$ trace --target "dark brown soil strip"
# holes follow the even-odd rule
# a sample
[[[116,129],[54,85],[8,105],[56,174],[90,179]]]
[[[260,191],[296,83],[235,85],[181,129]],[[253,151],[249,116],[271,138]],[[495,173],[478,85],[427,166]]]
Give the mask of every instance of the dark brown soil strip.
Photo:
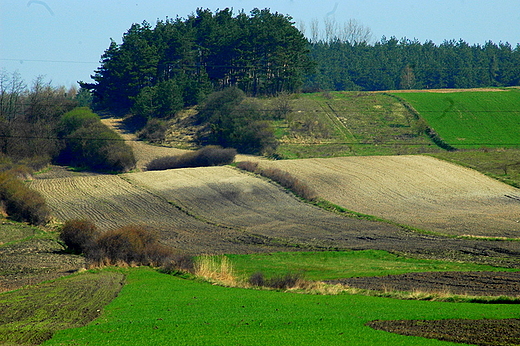
[[[426,272],[422,273],[410,273],[399,275],[390,275],[382,277],[364,277],[352,278],[330,281],[332,283],[340,283],[352,287],[364,289],[388,291],[416,291],[432,293],[481,296],[501,296],[516,297],[520,296],[520,272]]]
[[[429,321],[425,320],[397,321],[373,321],[366,324],[375,329],[382,330],[398,334],[410,336],[415,336],[452,342],[470,344],[482,346],[493,346],[500,345],[504,346],[515,345],[520,345],[520,319],[512,319],[494,320],[485,319],[481,320],[443,320]]]

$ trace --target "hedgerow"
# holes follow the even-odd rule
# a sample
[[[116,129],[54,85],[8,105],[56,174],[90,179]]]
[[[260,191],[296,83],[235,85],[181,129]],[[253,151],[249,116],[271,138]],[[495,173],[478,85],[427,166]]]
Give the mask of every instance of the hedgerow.
[[[50,211],[47,206],[45,200],[40,193],[29,188],[24,183],[13,171],[0,172],[0,207],[11,219],[36,225],[46,224],[50,219]]]
[[[218,146],[206,146],[196,151],[176,156],[168,156],[155,159],[148,163],[147,170],[162,170],[179,168],[198,167],[216,166],[229,164],[233,162],[237,153],[235,149],[229,148],[222,148]]]
[[[60,238],[68,248],[75,252],[84,254],[88,263],[93,266],[114,265],[135,265],[166,266],[178,260],[178,256],[174,256],[172,249],[159,243],[157,234],[151,231],[138,226],[131,225],[122,227],[104,232],[99,231],[92,221],[74,219],[66,222],[60,233]],[[189,266],[184,262],[178,261],[178,266]]]
[[[242,162],[238,162],[236,166],[237,168],[249,171],[254,173],[259,174],[276,182],[282,186],[290,190],[297,195],[307,200],[312,201],[316,200],[318,196],[316,192],[305,183],[293,176],[289,173],[285,171],[281,170],[277,168],[259,168],[258,163],[247,161]]]

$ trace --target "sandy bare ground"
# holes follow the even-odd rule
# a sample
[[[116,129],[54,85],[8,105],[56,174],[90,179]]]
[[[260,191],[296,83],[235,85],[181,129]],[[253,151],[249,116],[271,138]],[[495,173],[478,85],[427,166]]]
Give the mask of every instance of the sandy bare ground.
[[[122,123],[122,119],[118,118],[102,118],[102,123],[115,130],[121,135],[128,145],[132,147],[137,162],[136,167],[137,171],[145,171],[148,163],[154,159],[167,156],[176,156],[181,155],[190,151],[191,150],[181,149],[165,146],[155,145],[151,145],[136,138],[135,134],[127,131]],[[264,160],[264,158],[256,156],[238,154],[235,161],[246,161],[244,160],[255,161]]]
[[[374,157],[353,157],[275,161],[263,162],[262,164],[276,167],[289,172],[296,176],[316,190],[320,196],[336,204],[353,211],[376,216],[399,223],[445,234],[520,238],[520,190],[499,182],[470,169],[425,156],[390,156]]]

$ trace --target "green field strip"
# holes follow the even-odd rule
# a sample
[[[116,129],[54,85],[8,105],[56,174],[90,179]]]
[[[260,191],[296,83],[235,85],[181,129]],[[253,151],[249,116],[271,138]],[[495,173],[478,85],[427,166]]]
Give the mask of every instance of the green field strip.
[[[424,92],[400,93],[395,95],[403,99],[413,106],[417,111],[440,136],[444,141],[457,148],[494,147],[516,147],[520,145],[520,92],[513,90],[506,91],[477,91],[440,93]]]
[[[437,340],[397,335],[372,329],[364,324],[373,320],[422,319],[428,320],[460,318],[467,319],[496,318],[515,318],[520,312],[520,305],[496,305],[415,301],[352,295],[338,295],[334,296],[298,294],[287,292],[245,289],[222,287],[192,280],[186,280],[158,273],[147,268],[126,270],[127,283],[116,300],[107,306],[103,315],[86,327],[61,331],[43,345],[263,345],[457,345]]]

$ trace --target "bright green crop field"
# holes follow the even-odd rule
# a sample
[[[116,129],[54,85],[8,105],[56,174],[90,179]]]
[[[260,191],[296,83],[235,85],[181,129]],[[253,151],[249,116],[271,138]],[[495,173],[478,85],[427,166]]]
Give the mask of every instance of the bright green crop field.
[[[286,292],[222,287],[192,280],[187,280],[163,274],[148,268],[126,269],[127,283],[116,299],[106,307],[102,316],[85,327],[61,331],[43,345],[263,345],[457,345],[452,343],[429,339],[405,336],[374,330],[364,324],[370,320],[395,319],[507,318],[518,317],[520,309],[518,304],[496,305],[465,303],[452,303],[417,301],[353,295],[311,295]]]
[[[520,147],[520,90],[514,89],[506,89],[497,91],[474,91],[441,93],[425,92],[395,93],[394,95],[406,101],[414,107],[417,111],[440,136],[446,142],[454,147],[462,149],[486,147]]]
[[[294,252],[241,255],[225,255],[230,259],[237,276],[246,278],[257,271],[261,272],[267,277],[283,275],[289,272],[296,273],[302,273],[306,280],[320,281],[351,277],[372,276],[393,275],[414,272],[441,271],[494,271],[503,269],[485,265],[434,260],[425,260],[403,257],[380,250],[364,250],[362,251],[315,252]]]
[[[520,304],[496,304],[454,303],[412,300],[405,300],[350,294],[328,295],[318,295],[279,291],[223,287],[197,280],[191,280],[165,274],[146,267],[119,270],[126,275],[126,284],[116,299],[106,306],[101,316],[85,327],[59,331],[43,345],[405,345],[457,345],[437,340],[399,335],[376,330],[364,325],[371,320],[424,319],[430,320],[445,319],[517,318],[520,313]],[[237,272],[248,273],[264,269],[275,276],[305,265],[309,278],[320,279],[349,276],[358,274],[377,275],[422,270],[499,270],[491,267],[460,263],[400,258],[382,251],[352,251],[333,253],[281,253],[237,256],[227,255]]]

